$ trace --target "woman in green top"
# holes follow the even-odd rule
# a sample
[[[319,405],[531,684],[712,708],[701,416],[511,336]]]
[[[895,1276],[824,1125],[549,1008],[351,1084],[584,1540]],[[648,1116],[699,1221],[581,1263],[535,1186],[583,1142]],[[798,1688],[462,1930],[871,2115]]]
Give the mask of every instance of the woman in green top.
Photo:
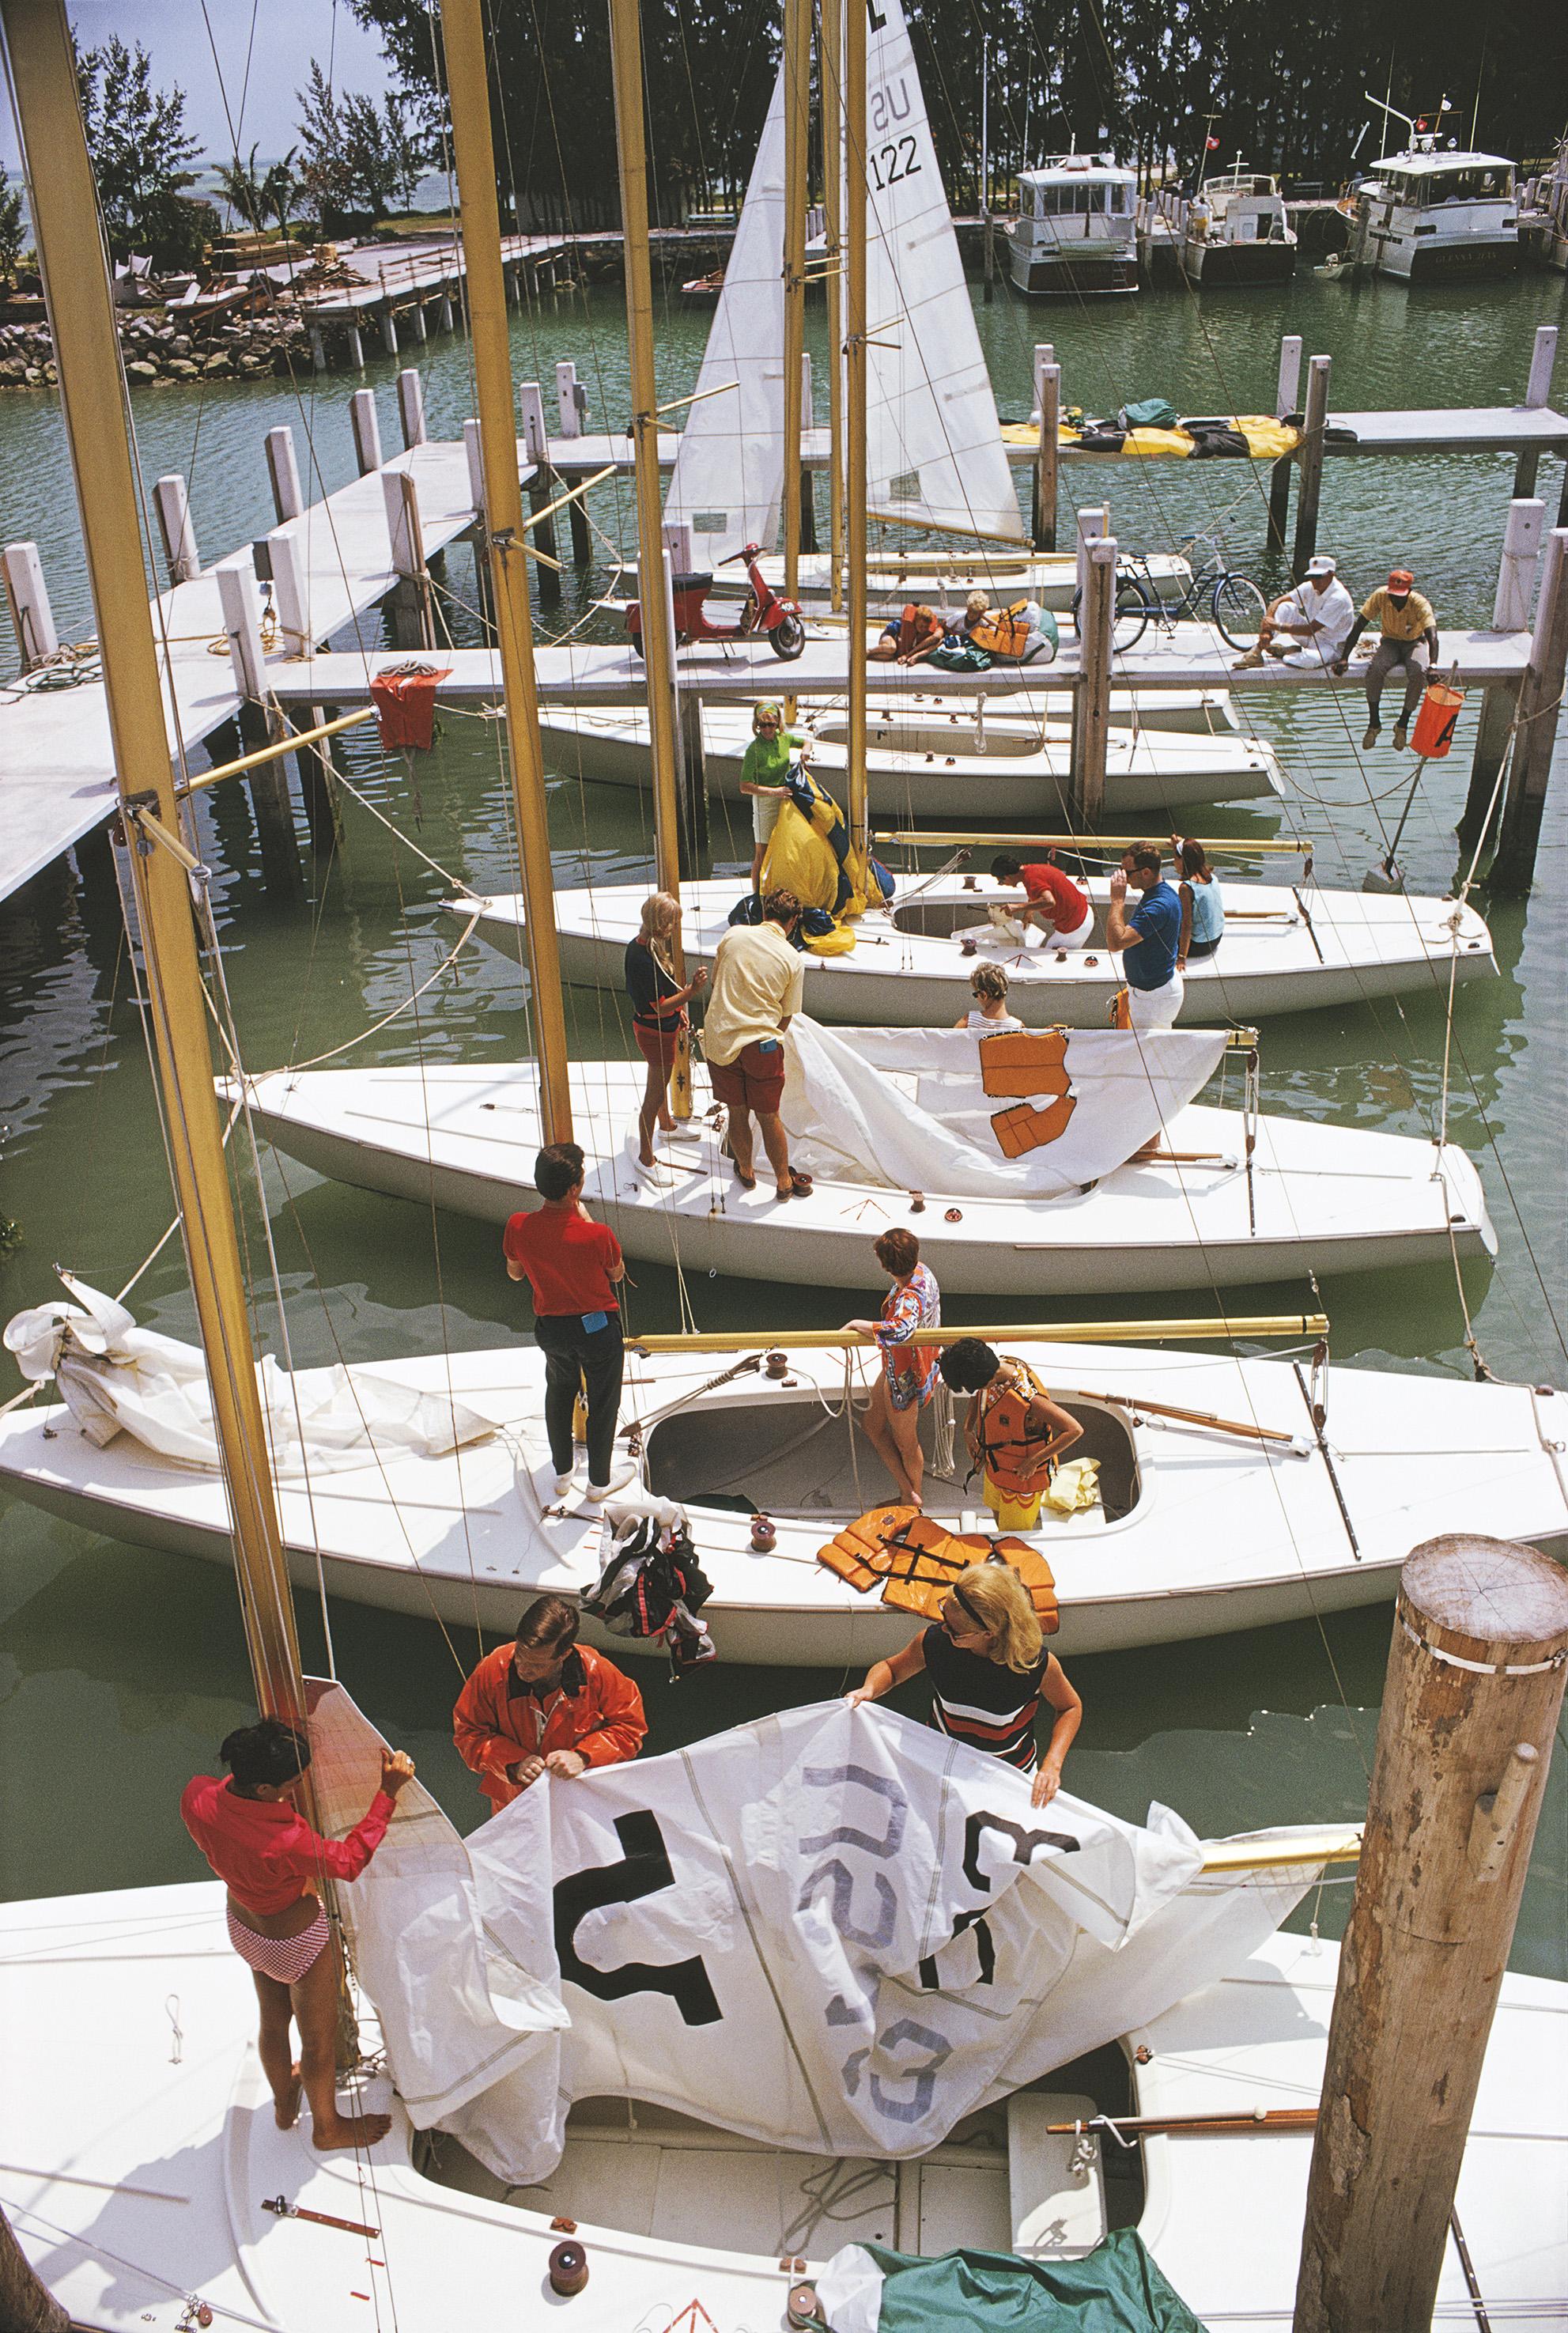
[[[751,798],[754,845],[751,873],[751,888],[759,889],[761,869],[782,802],[787,797],[786,776],[793,750],[808,760],[812,741],[808,734],[784,730],[781,706],[775,700],[761,700],[754,708],[752,718],[753,737],[743,756],[740,792]]]

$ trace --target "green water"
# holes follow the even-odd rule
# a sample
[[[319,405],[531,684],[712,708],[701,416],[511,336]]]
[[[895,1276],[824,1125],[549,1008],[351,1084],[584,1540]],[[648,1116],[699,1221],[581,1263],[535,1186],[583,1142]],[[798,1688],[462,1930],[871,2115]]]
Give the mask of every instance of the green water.
[[[175,1807],[178,1788],[250,1705],[233,1584],[220,1568],[141,1553],[11,1503],[0,1512],[0,1887],[19,1896],[197,1876]],[[64,862],[0,912],[0,1210],[21,1224],[23,1245],[0,1266],[0,1318],[51,1294],[55,1259],[114,1290],[163,1231],[170,1209],[145,1055],[112,899]],[[1053,338],[1070,398],[1102,410],[1157,392],[1188,410],[1271,410],[1280,331],[1333,354],[1338,406],[1501,404],[1521,393],[1535,325],[1562,317],[1563,279],[1535,276],[1504,287],[1411,294],[1392,285],[1206,295],[1167,293],[1086,310],[1028,309],[1006,291],[979,313],[1003,413],[1027,411],[1032,342]],[[1067,1771],[1075,1791],[1133,1818],[1158,1796],[1209,1833],[1360,1811],[1389,1638],[1387,1610],[1074,1664],[1087,1717]],[[1502,1253],[1466,1281],[1481,1349],[1499,1374],[1565,1382],[1555,1311],[1563,1281],[1563,783],[1558,785],[1528,906],[1489,905],[1502,977],[1459,994],[1448,1125],[1479,1157]],[[268,894],[244,794],[219,788],[200,811],[242,1046],[253,1069],[321,1052],[391,1009],[447,944],[443,881],[349,800],[341,852],[311,867],[297,902]],[[505,1279],[490,1230],[268,1166],[266,1183],[297,1362],[487,1345],[526,1335],[527,1305]],[[1410,563],[1447,623],[1487,619],[1512,468],[1499,456],[1332,464],[1321,536],[1361,594],[1395,561]],[[183,470],[207,560],[272,523],[261,441],[284,419],[327,489],[353,475],[344,375],[293,389],[282,381],[138,392],[132,401],[146,476]],[[1419,1133],[1440,1107],[1443,1010],[1436,995],[1276,1022],[1265,1033],[1265,1107]],[[412,782],[359,731],[343,746],[346,773],[432,859],[479,887],[512,886],[513,858],[493,726],[455,715]],[[483,1803],[451,1747],[447,1717],[473,1640],[345,1604],[330,1615],[339,1672],[466,1828]],[[1311,695],[1267,715],[1324,881],[1355,883],[1382,850],[1409,771],[1391,752],[1361,755],[1359,700]],[[1121,540],[1158,550],[1219,523],[1233,559],[1263,579],[1263,471],[1223,462],[1073,473],[1067,496],[1108,494]],[[62,638],[89,627],[63,434],[52,401],[12,393],[0,401],[0,526],[40,542]],[[1453,1275],[1439,1271],[1329,1284],[1336,1360],[1467,1374]],[[475,946],[459,977],[357,1056],[515,1059],[528,1049],[526,1001],[515,967]],[[515,370],[551,385],[557,356],[576,358],[596,427],[624,422],[626,360],[618,293],[561,296],[516,319]],[[642,1668],[656,1749],[838,1687],[839,1675],[720,1668],[672,1687]],[[559,881],[638,878],[651,868],[651,835],[638,799],[560,776],[551,792]],[[1558,1762],[1515,1951],[1517,1966],[1567,1977],[1568,1767]],[[1453,760],[1431,770],[1401,849],[1412,888],[1450,886],[1470,715]],[[710,1281],[692,1291],[705,1323],[836,1323],[851,1307],[831,1291]],[[420,350],[431,435],[453,436],[473,407],[466,344],[452,339]],[[151,1325],[189,1335],[194,1316],[175,1248],[141,1281],[137,1300]],[[669,305],[662,317],[661,394],[690,389],[707,320]],[[584,1051],[627,1051],[618,999],[570,998]],[[444,576],[454,637],[473,639],[472,562],[454,549]],[[638,1266],[637,1323],[676,1324],[671,1276]],[[616,544],[635,539],[628,491],[594,495],[594,523]],[[580,619],[604,571],[538,613],[542,637]],[[1151,1309],[1108,1253],[1101,1311]],[[751,850],[715,805],[714,867],[740,869]],[[397,444],[391,359],[370,368],[387,446]],[[1238,1293],[1235,1310],[1307,1302],[1296,1288]],[[1215,812],[1207,832],[1261,832],[1250,812]],[[1330,1888],[1321,1908],[1325,1934],[1338,1931],[1346,1890]],[[301,1599],[309,1656],[321,1657],[320,1622]],[[261,1215],[245,1195],[253,1256]]]

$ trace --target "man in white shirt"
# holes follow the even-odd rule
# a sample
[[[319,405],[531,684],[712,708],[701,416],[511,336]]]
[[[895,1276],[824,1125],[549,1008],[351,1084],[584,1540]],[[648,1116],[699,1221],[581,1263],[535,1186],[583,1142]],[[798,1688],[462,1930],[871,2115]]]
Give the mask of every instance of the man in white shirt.
[[[1256,668],[1269,656],[1300,669],[1323,669],[1339,658],[1356,614],[1351,593],[1338,578],[1335,559],[1319,555],[1310,561],[1305,580],[1270,605],[1260,628],[1257,646],[1237,660],[1233,669]]]
[[[715,953],[702,1042],[714,1096],[728,1109],[727,1142],[738,1181],[746,1191],[755,1187],[751,1117],[755,1113],[779,1200],[810,1196],[811,1176],[791,1168],[780,1110],[786,1077],[781,1036],[801,1007],[804,965],[791,940],[801,914],[798,900],[789,891],[774,890],[762,898],[760,924],[732,926],[722,935]]]

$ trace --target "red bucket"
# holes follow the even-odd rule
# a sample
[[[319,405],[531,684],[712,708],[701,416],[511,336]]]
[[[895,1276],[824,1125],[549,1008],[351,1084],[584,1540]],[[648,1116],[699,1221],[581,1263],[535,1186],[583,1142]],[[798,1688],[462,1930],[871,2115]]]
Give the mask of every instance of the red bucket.
[[[1458,715],[1464,702],[1464,693],[1443,683],[1432,683],[1426,687],[1416,718],[1411,742],[1414,752],[1426,760],[1446,758],[1452,744]]]

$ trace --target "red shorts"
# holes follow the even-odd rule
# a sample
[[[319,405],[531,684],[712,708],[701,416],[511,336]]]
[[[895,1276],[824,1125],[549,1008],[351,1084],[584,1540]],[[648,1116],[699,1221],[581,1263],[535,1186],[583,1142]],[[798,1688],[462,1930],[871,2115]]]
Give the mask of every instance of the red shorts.
[[[760,1040],[746,1045],[732,1063],[709,1065],[713,1096],[731,1109],[744,1109],[764,1115],[777,1115],[781,1104],[786,1080],[782,1044],[775,1042],[771,1050],[764,1051]]]
[[[674,1067],[678,1041],[687,1026],[684,1022],[655,1029],[645,1027],[640,1022],[633,1022],[633,1032],[640,1055],[648,1066],[671,1070]]]

